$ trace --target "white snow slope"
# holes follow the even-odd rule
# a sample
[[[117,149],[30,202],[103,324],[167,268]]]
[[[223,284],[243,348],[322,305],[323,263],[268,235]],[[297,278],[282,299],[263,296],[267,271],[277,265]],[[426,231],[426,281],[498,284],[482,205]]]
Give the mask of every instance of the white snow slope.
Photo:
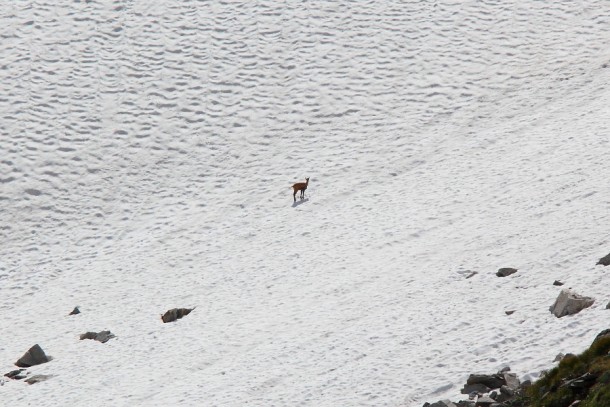
[[[0,308],[0,373],[5,374],[28,348],[37,343],[55,359],[28,371],[54,377],[33,386],[2,378],[0,404],[15,406],[414,406],[448,397],[456,400],[469,373],[492,373],[508,364],[524,380],[551,366],[557,352],[582,352],[600,330],[609,327],[607,269],[594,263],[609,252],[610,10],[606,1],[246,1],[5,1],[0,10]],[[555,279],[597,300],[594,306],[572,317],[556,319],[548,310],[561,289],[552,285]],[[162,324],[160,314],[173,307],[197,307],[191,314],[174,323]],[[312,177],[305,201],[293,205],[291,184]],[[106,343],[78,339],[81,333],[108,329],[118,336]],[[517,267],[518,273],[505,279],[494,276],[499,267]],[[78,304],[81,315],[67,315]]]

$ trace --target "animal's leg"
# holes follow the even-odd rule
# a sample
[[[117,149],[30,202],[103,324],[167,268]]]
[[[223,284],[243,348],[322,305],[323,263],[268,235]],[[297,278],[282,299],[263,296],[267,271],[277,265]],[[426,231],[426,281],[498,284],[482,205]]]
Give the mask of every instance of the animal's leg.
[[[293,195],[294,201],[295,203],[296,201],[296,195],[297,191],[295,190]]]

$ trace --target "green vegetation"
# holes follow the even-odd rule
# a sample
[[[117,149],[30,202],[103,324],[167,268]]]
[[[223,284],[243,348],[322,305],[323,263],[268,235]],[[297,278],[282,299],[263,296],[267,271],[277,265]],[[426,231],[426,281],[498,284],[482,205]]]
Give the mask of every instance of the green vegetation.
[[[583,400],[578,407],[610,407],[610,354],[610,336],[606,336],[595,341],[586,351],[579,355],[569,355],[563,358],[558,366],[549,371],[528,390],[522,405],[532,407],[568,407],[576,400]]]

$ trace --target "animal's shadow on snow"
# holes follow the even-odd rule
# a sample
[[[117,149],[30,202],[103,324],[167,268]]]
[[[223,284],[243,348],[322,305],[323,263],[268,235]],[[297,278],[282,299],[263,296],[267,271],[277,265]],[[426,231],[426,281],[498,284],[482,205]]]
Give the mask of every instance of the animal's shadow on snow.
[[[304,203],[309,201],[309,198],[305,198],[298,201],[295,201],[292,205],[293,208],[298,206]]]

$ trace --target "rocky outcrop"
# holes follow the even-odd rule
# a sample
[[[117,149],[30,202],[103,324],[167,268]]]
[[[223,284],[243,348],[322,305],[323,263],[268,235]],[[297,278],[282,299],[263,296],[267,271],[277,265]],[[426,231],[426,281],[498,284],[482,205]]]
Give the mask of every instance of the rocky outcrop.
[[[169,309],[163,316],[162,314],[162,320],[164,323],[173,322],[189,314],[194,309],[180,308]]]
[[[567,289],[563,289],[555,301],[555,302],[550,308],[550,310],[556,317],[560,318],[569,315],[575,314],[592,305],[595,300],[590,297],[581,296]]]
[[[89,332],[80,335],[80,340],[89,339],[95,340],[104,343],[111,339],[117,337],[109,331],[101,331],[99,332]]]
[[[75,307],[70,313],[69,315],[75,315],[80,313],[80,311],[78,307]]]
[[[48,362],[52,359],[47,356],[40,346],[36,344],[29,349],[15,364],[16,366],[25,368],[44,363]]]
[[[423,407],[457,407],[456,404],[455,404],[449,400],[442,400],[432,404],[428,403],[425,403]]]
[[[428,407],[439,406],[443,407],[447,406],[466,407],[497,407],[507,405],[521,396],[527,383],[521,384],[516,374],[510,372],[508,367],[495,374],[471,374],[468,378],[466,383],[461,390],[461,394],[468,394],[468,400],[461,400],[458,402],[452,402],[448,400],[440,401],[434,404],[425,403],[423,407]]]

